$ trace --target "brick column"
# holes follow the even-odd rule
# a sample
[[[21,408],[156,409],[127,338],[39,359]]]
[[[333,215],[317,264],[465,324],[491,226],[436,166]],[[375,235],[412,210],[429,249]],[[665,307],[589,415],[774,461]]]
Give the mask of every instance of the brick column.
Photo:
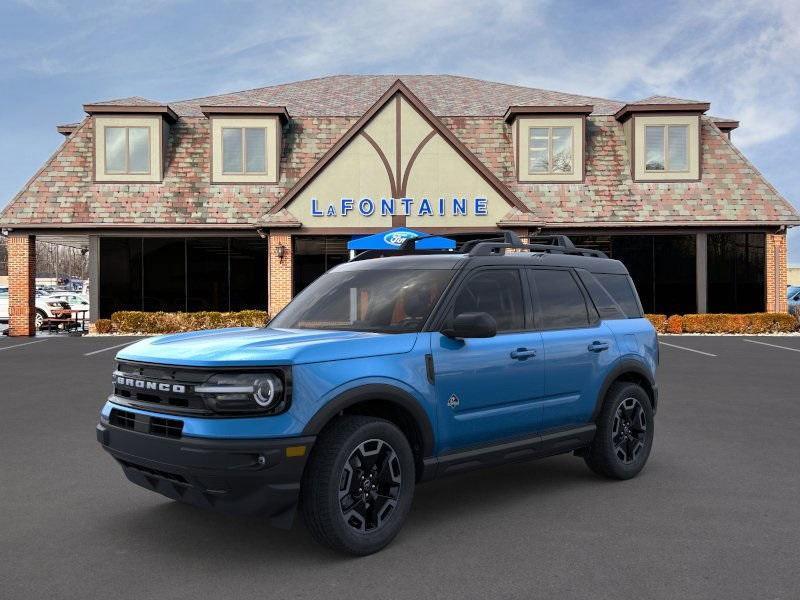
[[[268,286],[268,310],[271,317],[275,315],[291,300],[293,287],[292,268],[293,259],[292,244],[292,235],[284,231],[271,231],[268,240],[268,269],[269,273]],[[282,245],[284,254],[282,259],[278,257],[278,249]]]
[[[35,287],[36,265],[35,236],[29,235],[11,234],[8,238],[9,306],[9,336],[30,336],[35,335]]]
[[[765,249],[765,309],[769,312],[788,312],[788,307],[786,294],[787,282],[787,246],[785,233],[779,234],[766,234]]]

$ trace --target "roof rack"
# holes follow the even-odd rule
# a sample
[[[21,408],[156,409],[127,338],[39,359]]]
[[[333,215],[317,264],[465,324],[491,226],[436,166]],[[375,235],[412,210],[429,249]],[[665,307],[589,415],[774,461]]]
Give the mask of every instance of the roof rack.
[[[553,235],[535,239],[544,239],[553,243],[548,244],[540,243],[534,243],[524,244],[514,232],[506,230],[502,238],[496,238],[480,240],[472,240],[465,243],[459,251],[466,253],[470,256],[488,256],[494,254],[504,254],[506,249],[528,250],[534,252],[555,253],[600,258],[609,258],[604,252],[592,249],[576,247],[566,235]]]

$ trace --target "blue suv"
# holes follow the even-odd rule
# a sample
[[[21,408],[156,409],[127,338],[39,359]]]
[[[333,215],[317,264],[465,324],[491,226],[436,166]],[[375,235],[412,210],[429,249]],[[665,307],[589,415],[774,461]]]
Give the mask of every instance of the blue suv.
[[[655,330],[644,316],[632,281],[623,265],[598,251],[576,248],[562,235],[541,244],[524,244],[511,232],[501,239],[469,241],[457,254],[415,252],[413,239],[405,242],[398,256],[371,258],[364,256],[330,270],[302,292],[264,328],[235,328],[155,337],[135,343],[118,353],[112,394],[102,409],[96,437],[132,482],[179,501],[235,513],[264,515],[278,526],[290,527],[298,505],[314,538],[336,550],[358,555],[373,553],[391,542],[408,516],[416,483],[478,467],[572,452],[598,474],[615,479],[630,479],[643,469],[653,444],[658,348]]]

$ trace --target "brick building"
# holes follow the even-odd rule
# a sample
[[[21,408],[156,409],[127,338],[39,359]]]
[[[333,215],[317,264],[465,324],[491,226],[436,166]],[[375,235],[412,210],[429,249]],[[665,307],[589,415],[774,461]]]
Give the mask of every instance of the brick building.
[[[658,96],[628,103],[450,76],[379,76],[337,76],[165,104],[136,97],[84,105],[87,117],[81,122],[57,128],[67,139],[1,213],[0,224],[8,234],[12,335],[32,334],[31,296],[36,236],[89,249],[93,315],[108,316],[115,310],[232,310],[266,306],[272,314],[325,269],[347,259],[346,244],[352,237],[403,226],[460,239],[504,228],[526,235],[565,232],[581,245],[596,247],[625,262],[635,279],[647,313],[785,311],[786,228],[800,223],[800,217],[730,141],[737,121],[708,116],[709,103]]]

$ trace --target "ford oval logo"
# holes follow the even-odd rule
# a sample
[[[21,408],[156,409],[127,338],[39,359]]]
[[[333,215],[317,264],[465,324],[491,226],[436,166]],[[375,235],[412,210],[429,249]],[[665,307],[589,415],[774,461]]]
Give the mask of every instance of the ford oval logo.
[[[418,237],[418,234],[408,231],[397,231],[395,232],[390,232],[384,235],[384,242],[390,245],[400,247],[402,243],[408,239]]]

